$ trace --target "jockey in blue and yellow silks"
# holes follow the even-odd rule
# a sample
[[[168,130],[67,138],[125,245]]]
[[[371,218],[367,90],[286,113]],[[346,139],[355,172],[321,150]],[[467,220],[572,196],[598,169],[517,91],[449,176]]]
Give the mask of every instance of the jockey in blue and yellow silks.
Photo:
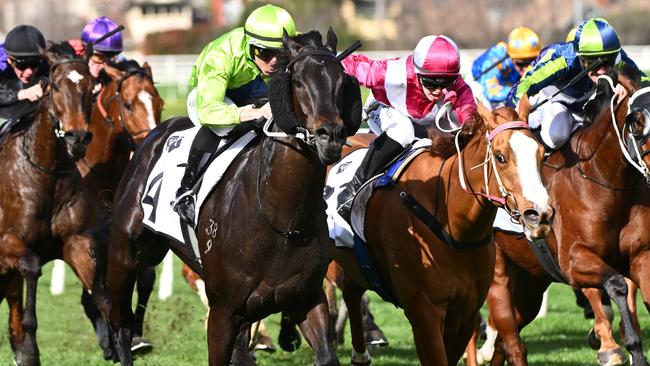
[[[565,86],[593,62],[602,62],[599,66],[565,89],[551,100],[538,108],[528,116],[528,121],[532,129],[539,128],[543,144],[552,149],[557,149],[567,142],[571,133],[582,120],[582,107],[591,95],[598,75],[606,74],[613,66],[632,80],[641,81],[647,78],[621,48],[619,38],[613,27],[603,18],[591,18],[580,25],[577,30],[573,42],[555,44],[548,47],[532,69],[527,73],[512,90],[508,98],[507,105],[518,108],[522,96],[527,95],[531,105],[541,102]],[[627,93],[623,87],[618,84],[615,93],[622,97]]]
[[[504,104],[507,96],[511,89],[519,80],[538,55],[541,48],[541,43],[537,33],[526,27],[518,27],[510,32],[507,42],[500,42],[488,49],[475,60],[472,67],[472,75],[475,82],[471,84],[475,97],[490,109],[494,109]]]

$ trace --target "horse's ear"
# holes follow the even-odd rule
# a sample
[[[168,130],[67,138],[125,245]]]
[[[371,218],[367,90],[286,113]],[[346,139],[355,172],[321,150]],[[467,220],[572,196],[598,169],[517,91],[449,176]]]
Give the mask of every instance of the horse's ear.
[[[326,48],[330,49],[332,52],[336,54],[337,42],[337,37],[333,30],[331,26],[328,28],[327,37]]]
[[[290,53],[293,58],[297,54],[300,47],[296,41],[291,37],[290,37],[286,31],[286,29],[283,29],[283,35],[282,39],[283,43],[290,52]]]
[[[104,72],[112,79],[116,81],[120,80],[122,77],[126,75],[126,72],[121,71],[116,68],[111,66],[107,64],[103,69]]]
[[[485,107],[481,102],[477,101],[476,100],[477,109],[477,113],[486,123],[487,128],[491,131],[491,130],[495,129],[498,125],[499,124],[494,113]]]
[[[362,104],[360,87],[357,79],[352,76],[346,75],[344,83],[343,106],[341,114],[345,127],[347,136],[352,136],[357,132],[361,124],[362,114]]]
[[[145,72],[150,78],[154,78],[152,76],[152,71],[150,65],[145,61],[142,67],[145,71]]]

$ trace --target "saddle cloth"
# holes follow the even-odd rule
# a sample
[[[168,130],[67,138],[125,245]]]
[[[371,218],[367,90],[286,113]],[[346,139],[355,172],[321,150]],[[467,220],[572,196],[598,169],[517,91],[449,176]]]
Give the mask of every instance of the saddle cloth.
[[[198,126],[175,132],[169,136],[164,145],[162,153],[148,175],[147,182],[141,203],[144,213],[143,224],[152,231],[165,235],[179,242],[192,246],[198,258],[200,258],[194,235],[187,235],[194,230],[183,222],[178,215],[172,208],[180,182],[183,176],[193,139],[199,130]],[[196,199],[195,208],[196,216],[194,221],[198,223],[198,216],[201,207],[209,193],[217,184],[230,164],[239,154],[256,136],[256,131],[250,131],[236,141],[210,164],[201,180],[194,188]],[[226,143],[223,138],[219,146]]]
[[[360,149],[352,152],[331,168],[328,176],[324,193],[324,197],[327,204],[326,214],[330,238],[334,240],[337,247],[355,247],[355,235],[364,242],[366,241],[364,233],[365,214],[367,204],[376,186],[386,186],[388,179],[397,179],[403,170],[402,167],[410,162],[408,158],[414,151],[423,149],[431,145],[431,139],[420,139],[415,142],[405,157],[397,161],[388,168],[386,173],[382,172],[369,180],[360,188],[353,201],[351,212],[352,228],[337,212],[339,194],[351,181],[365,154],[368,149]]]

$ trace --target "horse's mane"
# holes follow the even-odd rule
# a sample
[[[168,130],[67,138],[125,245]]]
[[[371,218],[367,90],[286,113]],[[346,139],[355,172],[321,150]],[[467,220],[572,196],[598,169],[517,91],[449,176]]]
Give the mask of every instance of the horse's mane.
[[[454,134],[443,132],[432,126],[428,127],[428,135],[432,142],[430,153],[437,157],[448,158],[456,153],[456,149],[454,140],[455,136]],[[474,112],[467,121],[466,120],[459,132],[459,143],[461,151],[465,147],[472,137],[479,133],[483,126],[484,128],[483,117],[478,112]]]
[[[110,62],[109,65],[116,68],[121,71],[128,72],[137,72],[144,71],[144,70],[140,64],[135,60],[131,59],[123,59],[125,60],[120,60],[116,62]]]
[[[67,41],[55,42],[49,41],[47,49],[48,51],[54,53],[59,56],[63,57],[67,59],[82,59],[82,57],[76,54],[74,49]]]

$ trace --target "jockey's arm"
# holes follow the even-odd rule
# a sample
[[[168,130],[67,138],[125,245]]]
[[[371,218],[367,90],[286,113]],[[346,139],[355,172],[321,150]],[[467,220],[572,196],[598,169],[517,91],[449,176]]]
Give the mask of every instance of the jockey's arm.
[[[551,85],[563,76],[567,71],[569,66],[565,57],[561,56],[556,58],[551,59],[538,63],[531,72],[528,73],[512,88],[515,89],[514,96],[511,102],[513,106],[517,106],[524,95],[533,96],[547,86]],[[516,109],[521,109],[517,107]]]
[[[346,73],[357,78],[361,86],[371,89],[382,88],[384,83],[387,65],[385,60],[373,60],[362,54],[353,54],[341,61],[342,64]]]

